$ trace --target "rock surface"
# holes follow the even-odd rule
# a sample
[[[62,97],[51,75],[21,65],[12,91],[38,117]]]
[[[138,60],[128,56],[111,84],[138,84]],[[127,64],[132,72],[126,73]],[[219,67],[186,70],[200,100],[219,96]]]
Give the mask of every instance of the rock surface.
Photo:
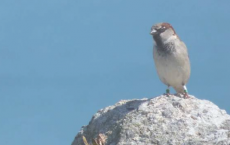
[[[108,145],[230,145],[230,117],[225,111],[220,109],[210,101],[197,99],[191,95],[189,99],[185,99],[174,96],[168,97],[163,95],[158,97],[150,99],[130,100],[123,100],[112,106],[107,107],[98,111],[87,126],[83,126],[81,130],[74,139],[72,145],[83,145],[82,136],[84,135],[89,142],[100,134],[104,135],[107,139],[105,144]]]

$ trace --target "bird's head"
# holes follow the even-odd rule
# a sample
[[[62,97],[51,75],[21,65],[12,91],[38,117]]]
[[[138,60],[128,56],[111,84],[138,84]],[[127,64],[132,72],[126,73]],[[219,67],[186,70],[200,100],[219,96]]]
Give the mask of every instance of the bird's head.
[[[168,23],[163,22],[165,23],[160,23],[156,24],[151,27],[151,31],[150,33],[153,37],[156,42],[159,41],[164,41],[168,40],[171,36],[173,36],[177,37],[177,35],[175,31],[172,26]]]

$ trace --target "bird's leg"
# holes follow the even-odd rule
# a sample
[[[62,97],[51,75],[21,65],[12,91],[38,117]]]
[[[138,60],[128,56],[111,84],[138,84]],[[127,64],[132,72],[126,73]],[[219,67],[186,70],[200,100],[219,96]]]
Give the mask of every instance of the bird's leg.
[[[171,86],[168,85],[166,90],[166,94],[165,95],[169,97],[170,95],[170,91],[169,87]]]
[[[185,98],[189,98],[188,91],[185,85],[183,85],[184,91],[184,96]]]

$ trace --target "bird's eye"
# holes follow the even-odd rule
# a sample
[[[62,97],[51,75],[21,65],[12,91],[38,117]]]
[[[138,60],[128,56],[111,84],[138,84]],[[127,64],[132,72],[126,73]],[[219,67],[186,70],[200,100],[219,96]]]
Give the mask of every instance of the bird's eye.
[[[164,29],[167,27],[164,26],[160,28]]]

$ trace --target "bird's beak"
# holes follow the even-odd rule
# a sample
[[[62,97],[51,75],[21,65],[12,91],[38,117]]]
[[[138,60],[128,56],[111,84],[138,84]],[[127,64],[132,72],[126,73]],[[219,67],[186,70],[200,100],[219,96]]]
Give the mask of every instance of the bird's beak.
[[[152,35],[157,32],[156,29],[152,29],[150,33]]]

